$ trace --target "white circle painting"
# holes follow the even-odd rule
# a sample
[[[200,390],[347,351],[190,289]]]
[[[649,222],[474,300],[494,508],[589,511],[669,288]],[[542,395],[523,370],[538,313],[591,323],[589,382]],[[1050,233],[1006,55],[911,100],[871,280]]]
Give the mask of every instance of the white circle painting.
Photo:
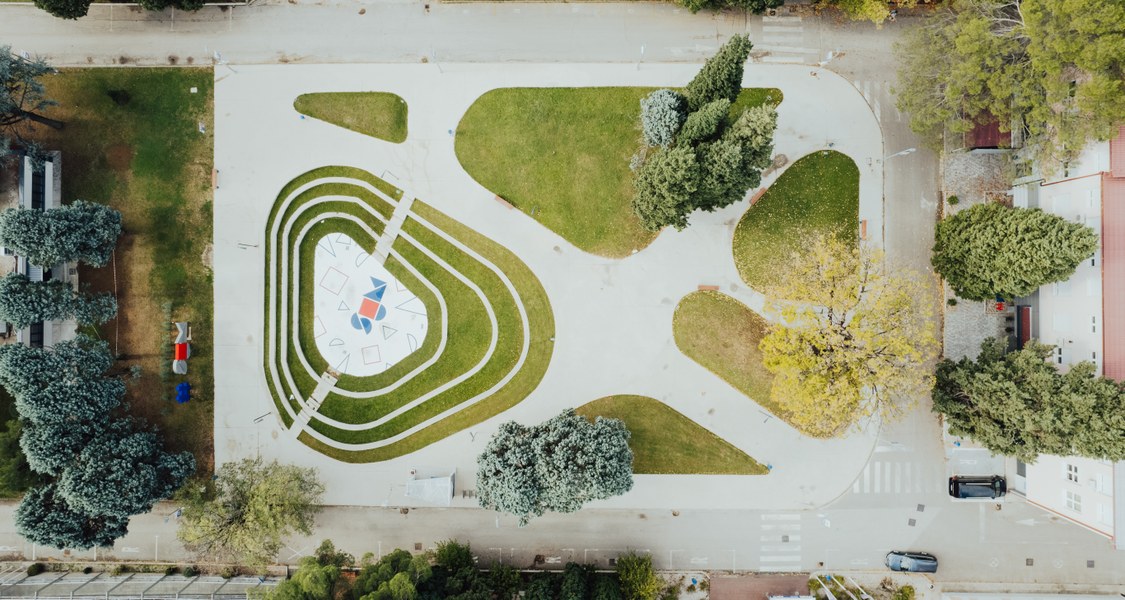
[[[315,253],[314,327],[313,332],[318,350],[335,372],[357,376],[370,376],[386,370],[419,348],[425,337],[428,323],[426,308],[422,301],[386,270],[378,256],[370,254],[345,234],[333,233],[320,238]]]

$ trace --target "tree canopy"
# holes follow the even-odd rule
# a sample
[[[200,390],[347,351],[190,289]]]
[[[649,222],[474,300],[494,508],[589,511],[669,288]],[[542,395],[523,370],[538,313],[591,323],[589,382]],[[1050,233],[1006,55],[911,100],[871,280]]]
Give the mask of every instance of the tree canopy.
[[[925,25],[912,29],[895,49],[900,61],[896,90],[898,109],[910,114],[912,130],[937,140],[946,126],[953,132],[967,132],[976,124],[995,117],[1006,131],[1016,121],[1026,129],[1025,144],[1045,172],[1053,172],[1075,158],[1090,139],[1108,140],[1125,120],[1125,34],[1120,25],[1125,19],[1125,3],[1094,0],[955,0],[926,19]]]
[[[709,60],[681,94],[669,89],[656,90],[641,101],[641,119],[646,147],[635,157],[632,166],[635,172],[633,207],[645,228],[655,232],[667,226],[683,229],[688,225],[688,215],[697,209],[711,211],[727,206],[743,198],[748,190],[760,184],[762,172],[771,162],[777,114],[772,107],[762,106],[745,109],[732,124],[729,109],[740,93],[745,63],[752,44],[746,35],[735,35]]]
[[[701,69],[685,88],[684,93],[690,112],[697,111],[706,105],[717,100],[725,99],[732,103],[737,99],[741,90],[745,64],[753,45],[746,34],[735,34],[718,50],[716,54],[707,60]]]
[[[16,525],[21,535],[39,544],[78,549],[109,545],[126,532],[129,516],[149,511],[155,502],[169,497],[195,469],[194,458],[190,453],[171,454],[164,451],[156,434],[144,429],[140,422],[110,414],[118,407],[125,392],[124,382],[104,374],[112,362],[107,345],[79,334],[75,339],[58,343],[52,348],[33,348],[16,344],[0,346],[0,383],[14,398],[22,429],[19,442],[30,469],[46,476],[58,477],[27,493],[17,512]]]
[[[1094,254],[1099,242],[1098,233],[1084,224],[1071,222],[1039,209],[1008,208],[995,203],[984,203],[961,211],[937,224],[932,259],[933,266],[948,282],[958,296],[973,300],[989,300],[996,296],[1011,298],[1029,295],[1044,284],[1068,279],[1080,263]]]
[[[687,8],[693,13],[697,12],[704,9],[716,10],[731,9],[741,9],[749,11],[755,14],[761,14],[770,8],[776,8],[784,4],[784,0],[677,0],[677,3]]]
[[[1063,374],[1049,360],[1054,348],[1032,340],[1019,351],[1007,352],[1007,341],[990,339],[984,342],[977,360],[943,361],[938,366],[933,397],[934,411],[943,414],[952,433],[971,438],[994,453],[1016,457],[1026,462],[1034,462],[1040,454],[1068,456],[1075,455],[1115,461],[1125,460],[1125,390],[1116,381],[1095,376],[1096,368],[1090,361],[1074,364]]]
[[[139,429],[129,420],[121,419],[106,427],[83,448],[74,465],[63,472],[58,481],[58,493],[67,498],[72,507],[88,514],[109,515],[127,518],[132,515],[148,512],[157,501],[170,497],[195,470],[194,457],[189,453],[173,454],[165,452],[156,433]]]
[[[885,273],[882,253],[830,235],[810,239],[808,252],[776,287],[766,290],[768,307],[783,326],[773,327],[760,343],[764,366],[775,375],[770,396],[804,431],[821,436],[837,436],[865,417],[877,415],[884,419],[894,419],[931,388],[933,379],[927,365],[936,357],[938,346],[931,324],[932,309],[917,290],[926,283],[911,272],[900,269],[892,276]]]
[[[478,497],[481,506],[516,515],[525,523],[549,510],[559,512],[575,512],[588,501],[621,495],[632,488],[632,452],[628,445],[629,432],[621,420],[598,418],[593,424],[570,409],[543,423],[531,427],[512,422],[503,424],[478,459]]]
[[[0,44],[0,148],[6,148],[13,142],[28,148],[29,144],[25,139],[23,125],[27,120],[48,125],[57,129],[62,128],[63,123],[44,117],[41,112],[57,104],[46,96],[46,90],[40,78],[54,73],[54,69],[41,57],[25,58],[12,54],[10,46]]]
[[[184,509],[178,536],[188,550],[218,560],[250,565],[263,565],[273,559],[282,546],[282,539],[294,533],[310,534],[324,489],[314,469],[250,459],[224,464],[216,475],[214,499],[207,500],[200,494],[193,498]]]
[[[27,492],[16,510],[15,521],[17,531],[27,540],[40,545],[61,548],[88,549],[97,546],[112,546],[115,540],[127,533],[128,518],[110,515],[91,515],[74,509],[66,499],[58,493],[54,482]]]
[[[32,281],[23,274],[14,272],[0,278],[0,319],[9,322],[19,330],[41,321],[74,319],[80,324],[86,325],[103,323],[113,318],[117,311],[116,299],[109,293],[82,295],[62,280]]]
[[[32,264],[49,268],[61,262],[76,260],[98,268],[109,263],[121,232],[121,216],[118,211],[105,205],[77,200],[70,204],[47,210],[28,210],[13,208],[0,212],[0,243],[18,255],[24,257]]]

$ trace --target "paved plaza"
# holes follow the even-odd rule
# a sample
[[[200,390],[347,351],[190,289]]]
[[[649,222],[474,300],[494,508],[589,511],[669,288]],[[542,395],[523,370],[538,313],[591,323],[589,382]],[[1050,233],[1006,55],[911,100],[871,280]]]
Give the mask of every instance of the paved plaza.
[[[666,230],[647,248],[619,261],[586,254],[524,214],[506,207],[462,170],[454,154],[453,134],[462,115],[481,94],[493,88],[524,86],[680,86],[698,70],[695,65],[543,65],[395,65],[251,66],[216,70],[216,166],[220,174],[215,203],[216,367],[216,462],[220,464],[249,455],[318,467],[328,486],[326,503],[350,505],[409,505],[402,492],[412,468],[457,468],[458,491],[474,489],[475,457],[501,421],[539,422],[569,408],[612,394],[639,394],[655,397],[774,469],[769,476],[637,476],[634,491],[594,506],[617,507],[805,508],[826,504],[848,489],[866,462],[875,444],[875,426],[837,441],[806,438],[681,353],[672,340],[672,315],[678,299],[702,285],[714,285],[757,311],[762,309],[764,298],[741,283],[731,255],[732,232],[748,201],[693,217],[693,227],[681,232]],[[555,317],[554,354],[539,388],[514,408],[409,455],[378,463],[346,466],[305,446],[280,424],[263,376],[263,303],[245,289],[264,289],[262,244],[268,215],[280,189],[298,174],[330,164],[362,168],[404,190],[404,200],[417,198],[510,249],[531,268],[547,291]],[[848,154],[860,168],[860,214],[872,243],[879,243],[882,235],[882,140],[876,119],[860,94],[845,80],[824,69],[780,65],[748,65],[745,87],[778,87],[783,93],[775,151],[791,160],[826,147]],[[305,92],[388,91],[403,97],[409,108],[409,136],[404,144],[390,144],[297,114],[292,100]],[[454,505],[473,506],[476,500],[456,494]],[[822,110],[824,97],[834,98],[832,113]],[[293,148],[317,148],[317,153],[295,152]],[[762,184],[769,185],[780,173],[774,172]]]

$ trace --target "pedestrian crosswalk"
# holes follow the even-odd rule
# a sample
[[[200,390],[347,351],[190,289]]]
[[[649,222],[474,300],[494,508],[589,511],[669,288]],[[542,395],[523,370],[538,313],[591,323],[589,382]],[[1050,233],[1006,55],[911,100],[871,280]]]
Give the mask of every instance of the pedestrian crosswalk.
[[[854,482],[851,491],[855,494],[921,494],[941,491],[943,484],[943,472],[940,466],[902,460],[894,460],[874,459],[868,463],[861,474]]]
[[[805,42],[806,34],[801,16],[780,15],[778,16],[763,16],[761,20],[761,31],[751,31],[754,42],[754,60],[765,63],[785,63],[808,64],[816,63],[819,59],[817,49],[808,47]]]
[[[891,81],[878,81],[860,80],[853,83],[871,107],[877,119],[881,122],[891,121],[898,122],[906,122],[906,117],[897,108],[891,89]]]
[[[801,513],[768,513],[760,515],[760,561],[759,570],[765,572],[797,572],[802,570],[801,539]]]

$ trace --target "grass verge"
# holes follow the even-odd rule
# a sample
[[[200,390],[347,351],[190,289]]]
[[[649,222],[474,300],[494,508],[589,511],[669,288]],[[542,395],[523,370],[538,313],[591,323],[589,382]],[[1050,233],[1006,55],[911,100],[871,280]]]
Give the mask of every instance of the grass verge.
[[[332,92],[303,94],[294,101],[294,108],[302,114],[360,133],[394,143],[402,143],[407,138],[407,118],[408,110],[406,102],[396,94],[384,92]]]
[[[639,100],[655,88],[610,87],[602,88],[505,88],[489,91],[474,102],[458,125],[454,148],[460,163],[478,182],[581,249],[598,255],[620,258],[647,246],[657,235],[644,229],[630,206],[633,194],[630,159],[640,145]],[[745,89],[736,103],[739,111],[757,104],[781,101],[781,91],[773,89]]]
[[[67,123],[62,132],[39,127],[32,135],[44,148],[61,150],[64,202],[80,198],[110,205],[122,213],[124,230],[111,265],[100,269],[80,267],[79,279],[93,291],[116,292],[119,306],[118,317],[97,330],[118,355],[120,368],[141,366],[141,377],[130,382],[126,398],[131,412],[157,426],[169,450],[193,452],[201,476],[213,470],[213,392],[212,323],[213,294],[209,258],[212,235],[213,73],[210,68],[146,68],[142,69],[65,69],[45,79],[47,95],[59,102],[47,115]],[[173,387],[185,378],[171,374],[170,320],[191,321],[194,336],[187,380],[192,386],[192,400],[180,406],[172,402]],[[127,102],[120,104],[110,98],[109,91],[126,91]]]
[[[859,170],[850,157],[834,151],[819,151],[801,158],[789,167],[757,202],[744,214],[736,228],[733,240],[733,254],[736,265],[743,280],[756,290],[765,291],[791,270],[791,265],[800,260],[807,240],[813,236],[835,232],[843,239],[854,240],[858,239],[858,210]]]
[[[652,398],[632,395],[618,395],[600,399],[579,407],[575,412],[592,420],[598,416],[621,419],[631,432],[630,446],[634,454],[634,474],[715,474],[760,475],[768,472],[765,466],[734,446],[675,410]]]

